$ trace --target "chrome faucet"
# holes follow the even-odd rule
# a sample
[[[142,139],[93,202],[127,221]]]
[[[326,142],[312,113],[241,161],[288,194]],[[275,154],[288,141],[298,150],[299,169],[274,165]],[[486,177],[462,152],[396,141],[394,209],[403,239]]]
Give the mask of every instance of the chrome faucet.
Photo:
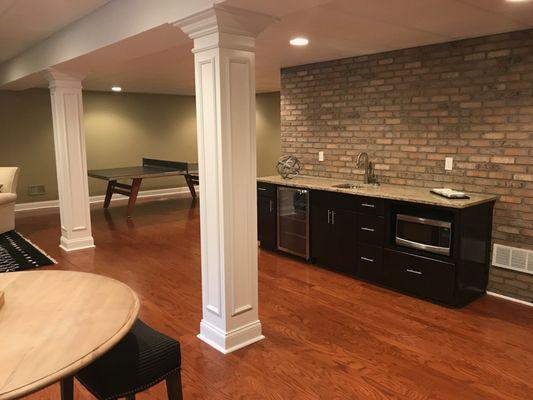
[[[359,168],[363,168],[365,169],[364,180],[364,184],[377,184],[377,179],[373,173],[372,170],[372,163],[370,162],[368,154],[366,152],[362,152],[358,154],[356,161],[356,166]]]

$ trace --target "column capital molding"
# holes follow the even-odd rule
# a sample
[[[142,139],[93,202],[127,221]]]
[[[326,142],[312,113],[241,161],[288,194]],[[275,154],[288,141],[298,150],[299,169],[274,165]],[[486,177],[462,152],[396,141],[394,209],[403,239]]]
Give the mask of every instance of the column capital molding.
[[[174,25],[178,27],[192,39],[195,40],[195,47],[193,52],[204,50],[215,47],[233,47],[242,48],[248,50],[253,50],[255,46],[254,41],[255,37],[270,24],[278,20],[278,18],[266,14],[258,13],[243,9],[219,4],[214,4],[212,7],[178,21]]]
[[[53,68],[49,68],[42,73],[49,83],[49,88],[52,89],[60,87],[61,88],[69,88],[82,89],[82,80],[85,79],[83,75],[71,73],[64,72]]]

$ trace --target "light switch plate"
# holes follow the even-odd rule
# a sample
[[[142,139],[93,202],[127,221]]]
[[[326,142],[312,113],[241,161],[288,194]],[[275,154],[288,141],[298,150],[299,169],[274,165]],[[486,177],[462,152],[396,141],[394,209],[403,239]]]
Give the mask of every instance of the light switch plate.
[[[319,151],[318,154],[318,161],[320,162],[324,161],[324,153],[323,151]]]
[[[445,160],[445,170],[452,170],[453,168],[453,157],[446,157]]]

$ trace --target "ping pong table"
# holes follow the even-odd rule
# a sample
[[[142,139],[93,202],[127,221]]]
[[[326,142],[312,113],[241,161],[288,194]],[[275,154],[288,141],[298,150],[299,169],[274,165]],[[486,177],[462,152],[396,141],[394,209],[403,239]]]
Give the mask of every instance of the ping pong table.
[[[192,197],[196,198],[197,196],[194,185],[199,183],[198,170],[198,164],[193,163],[144,158],[142,160],[142,166],[138,166],[117,168],[93,170],[88,170],[88,176],[91,177],[108,181],[106,193],[103,208],[108,209],[113,194],[116,193],[129,197],[127,212],[128,218],[132,215],[142,180],[146,178],[151,178],[171,176],[184,176]],[[131,180],[131,184],[119,183],[118,180]]]

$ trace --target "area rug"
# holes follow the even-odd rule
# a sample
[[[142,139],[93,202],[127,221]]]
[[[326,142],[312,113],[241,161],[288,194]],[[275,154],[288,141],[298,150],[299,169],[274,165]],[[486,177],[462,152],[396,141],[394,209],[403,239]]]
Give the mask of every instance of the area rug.
[[[10,231],[0,235],[0,272],[23,271],[21,270],[31,269],[56,263],[55,260],[47,255],[40,249],[21,235],[15,231]]]

